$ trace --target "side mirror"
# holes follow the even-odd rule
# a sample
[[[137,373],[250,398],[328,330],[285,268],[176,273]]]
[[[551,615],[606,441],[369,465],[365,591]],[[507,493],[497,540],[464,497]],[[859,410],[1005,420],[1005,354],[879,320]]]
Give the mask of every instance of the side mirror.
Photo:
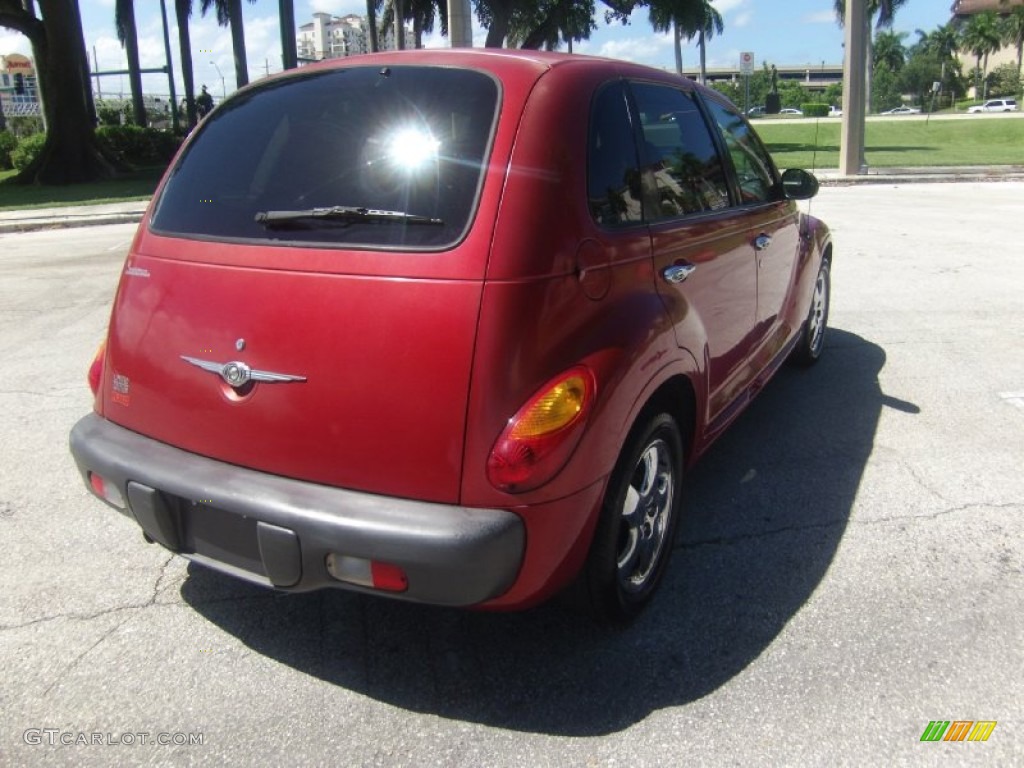
[[[816,177],[811,173],[805,170],[793,168],[784,171],[781,178],[784,195],[787,199],[798,200],[804,200],[812,198],[818,193],[819,183]]]

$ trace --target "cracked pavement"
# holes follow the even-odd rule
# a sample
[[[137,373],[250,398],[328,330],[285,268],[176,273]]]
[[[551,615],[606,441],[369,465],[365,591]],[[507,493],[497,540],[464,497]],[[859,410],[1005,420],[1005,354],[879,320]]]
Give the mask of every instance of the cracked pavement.
[[[84,375],[104,329],[132,225],[0,235],[0,347],[5,363],[0,389],[0,580],[0,708],[0,765],[145,763],[508,766],[730,764],[845,765],[1024,765],[1024,412],[1004,395],[1024,391],[1024,264],[1009,243],[1024,243],[1024,182],[826,187],[810,205],[835,231],[831,329],[823,362],[811,371],[784,369],[686,480],[686,514],[666,582],[655,604],[630,630],[596,629],[559,601],[524,614],[500,615],[413,606],[338,592],[285,596],[219,576],[144,543],[136,526],[87,494],[67,450],[67,430],[91,405]],[[25,743],[27,728],[74,734],[202,733],[202,745]],[[922,731],[932,719],[999,721],[986,743],[920,743]]]

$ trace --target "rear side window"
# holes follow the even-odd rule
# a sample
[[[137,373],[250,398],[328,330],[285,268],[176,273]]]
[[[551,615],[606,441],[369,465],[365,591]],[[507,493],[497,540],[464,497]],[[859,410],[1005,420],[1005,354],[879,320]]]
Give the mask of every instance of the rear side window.
[[[645,165],[653,174],[657,195],[652,218],[656,219],[722,210],[730,205],[729,190],[724,167],[711,134],[693,96],[673,87],[646,83],[634,83],[631,87],[640,118],[644,142]]]
[[[588,204],[593,217],[600,225],[613,226],[642,222],[641,186],[636,144],[624,84],[613,82],[599,91],[592,105],[588,137]]]
[[[378,247],[443,248],[461,239],[474,213],[496,119],[499,94],[495,80],[480,72],[440,67],[364,67],[315,72],[276,81],[237,96],[208,119],[174,170],[156,207],[152,227],[158,232],[204,238],[296,242]]]

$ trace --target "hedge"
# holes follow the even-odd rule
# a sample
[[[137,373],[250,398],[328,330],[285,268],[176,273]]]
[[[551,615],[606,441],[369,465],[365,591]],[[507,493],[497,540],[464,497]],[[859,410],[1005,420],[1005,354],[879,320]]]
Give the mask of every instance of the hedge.
[[[828,104],[816,103],[803,103],[800,108],[804,115],[810,117],[824,117],[828,116],[830,107]]]

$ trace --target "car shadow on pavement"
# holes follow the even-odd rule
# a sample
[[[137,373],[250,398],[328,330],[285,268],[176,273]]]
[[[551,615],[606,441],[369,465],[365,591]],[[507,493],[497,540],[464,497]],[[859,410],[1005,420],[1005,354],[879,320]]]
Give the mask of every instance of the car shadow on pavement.
[[[601,735],[625,729],[657,710],[694,701],[720,688],[758,658],[811,597],[832,562],[846,527],[884,406],[917,413],[915,406],[886,398],[877,383],[886,355],[880,347],[847,331],[831,330],[823,360],[808,372],[786,367],[692,471],[686,485],[686,514],[673,560],[659,596],[639,620],[626,630],[601,629],[557,601],[524,613],[504,614],[439,609],[339,592],[283,596],[191,565],[180,594],[196,611],[258,653],[334,685],[408,710],[519,731],[572,736]],[[324,706],[343,706],[343,691],[327,689]]]

